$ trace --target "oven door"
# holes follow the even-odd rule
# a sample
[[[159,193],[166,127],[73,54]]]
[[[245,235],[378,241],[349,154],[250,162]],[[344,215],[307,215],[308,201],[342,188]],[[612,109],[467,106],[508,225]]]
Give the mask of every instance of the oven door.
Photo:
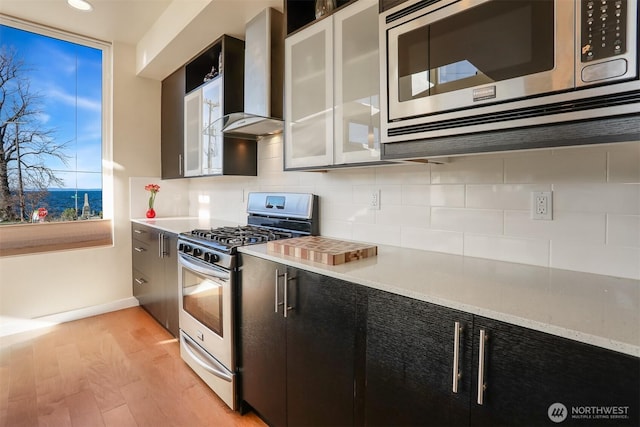
[[[232,277],[229,271],[191,258],[183,254],[179,254],[180,319],[181,339],[181,356],[194,370],[231,408],[235,410],[235,369],[232,304]]]
[[[386,58],[386,73],[381,73],[388,90],[388,117],[389,121],[495,104],[505,101],[574,88],[574,0],[482,0],[460,1],[443,0],[429,7],[412,12],[413,2],[400,11],[393,9],[381,17]],[[497,109],[509,108],[497,105]]]

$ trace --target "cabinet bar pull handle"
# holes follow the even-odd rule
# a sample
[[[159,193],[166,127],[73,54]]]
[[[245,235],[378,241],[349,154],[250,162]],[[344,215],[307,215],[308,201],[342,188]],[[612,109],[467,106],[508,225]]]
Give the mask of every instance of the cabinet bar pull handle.
[[[141,247],[134,247],[134,249],[135,251],[140,253],[145,251],[145,248]]]
[[[164,238],[163,234],[159,234],[158,245],[158,257],[161,258],[163,257],[163,244]]]
[[[135,282],[139,285],[144,285],[142,284],[146,283],[146,280],[141,278],[135,278]]]
[[[458,393],[459,385],[459,380],[461,377],[461,373],[459,369],[460,343],[460,335],[462,331],[460,324],[457,320],[454,324],[454,347],[453,364],[453,368],[452,389],[453,393]]]
[[[182,154],[179,154],[178,156],[179,170],[179,174],[177,175],[182,176],[183,174],[183,169]]]
[[[275,271],[275,298],[274,309],[275,313],[278,313],[278,309],[279,305],[278,300],[278,280],[280,276],[279,274],[279,270],[277,268]]]
[[[284,310],[283,308],[284,317],[287,318],[287,313],[289,308],[288,305],[288,272],[285,272],[284,275]]]
[[[143,230],[135,229],[134,228],[134,233],[137,234],[143,234],[144,232]]]
[[[486,390],[485,375],[485,343],[488,337],[484,329],[480,329],[479,344],[478,378],[477,402],[479,405],[483,405],[484,399],[484,391]]]

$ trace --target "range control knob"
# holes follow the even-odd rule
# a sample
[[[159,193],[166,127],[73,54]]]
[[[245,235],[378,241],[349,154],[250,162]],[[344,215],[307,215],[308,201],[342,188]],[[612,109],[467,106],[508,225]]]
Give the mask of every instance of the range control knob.
[[[213,253],[208,252],[204,254],[204,260],[207,262],[214,263],[219,260],[219,256],[218,255]]]
[[[184,250],[184,246],[186,246],[182,243],[181,242],[178,246],[178,251],[183,252]]]
[[[202,254],[202,250],[198,248],[195,248],[193,251],[193,255],[196,256],[200,256]]]
[[[183,247],[183,252],[187,253],[191,252],[193,248],[189,245],[185,244]]]

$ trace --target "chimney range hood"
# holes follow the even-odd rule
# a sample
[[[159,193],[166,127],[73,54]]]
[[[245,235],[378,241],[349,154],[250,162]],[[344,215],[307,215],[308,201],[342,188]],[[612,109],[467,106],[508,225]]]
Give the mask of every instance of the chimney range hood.
[[[221,118],[222,124],[221,129],[225,136],[247,139],[258,139],[263,136],[281,133],[284,127],[283,120],[284,35],[283,30],[283,14],[272,8],[266,8],[247,23],[245,31],[244,107],[244,112],[231,113]]]

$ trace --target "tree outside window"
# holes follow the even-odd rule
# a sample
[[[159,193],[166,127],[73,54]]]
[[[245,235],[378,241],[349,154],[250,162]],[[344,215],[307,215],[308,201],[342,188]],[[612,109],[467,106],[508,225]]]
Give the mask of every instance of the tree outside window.
[[[103,51],[99,48],[6,25],[0,26],[0,224],[102,218],[102,107]]]

